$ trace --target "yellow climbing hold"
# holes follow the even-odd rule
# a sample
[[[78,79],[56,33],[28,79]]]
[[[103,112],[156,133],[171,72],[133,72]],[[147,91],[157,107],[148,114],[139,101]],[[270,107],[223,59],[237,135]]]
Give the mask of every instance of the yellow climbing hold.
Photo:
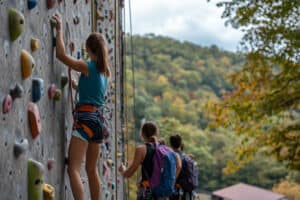
[[[12,41],[15,41],[21,34],[24,30],[25,26],[25,19],[23,14],[17,10],[12,8],[9,11],[9,27],[10,37]]]
[[[33,52],[39,49],[40,42],[39,39],[33,38],[31,40],[31,49]]]
[[[113,166],[113,160],[109,159],[106,160],[108,161],[106,161],[108,166],[111,167]]]
[[[33,58],[26,50],[22,50],[21,55],[21,62],[22,72],[22,76],[23,80],[29,77],[32,73],[32,69],[34,68],[35,64],[35,62]]]
[[[56,89],[55,91],[54,98],[55,101],[59,101],[61,99],[62,93],[60,89]]]
[[[54,187],[48,184],[44,184],[43,187],[43,194],[44,200],[54,200],[55,198],[55,191]]]
[[[100,10],[99,9],[96,11],[96,15],[97,19],[102,20],[106,19],[105,18]]]

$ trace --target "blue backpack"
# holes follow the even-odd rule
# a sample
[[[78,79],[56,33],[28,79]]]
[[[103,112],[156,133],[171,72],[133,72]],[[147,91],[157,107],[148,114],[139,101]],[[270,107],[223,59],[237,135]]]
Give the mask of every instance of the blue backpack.
[[[150,187],[155,197],[168,197],[172,195],[175,191],[174,189],[176,178],[176,156],[175,152],[168,147],[164,145],[156,144],[155,152],[153,158],[153,171],[149,181],[150,183]]]

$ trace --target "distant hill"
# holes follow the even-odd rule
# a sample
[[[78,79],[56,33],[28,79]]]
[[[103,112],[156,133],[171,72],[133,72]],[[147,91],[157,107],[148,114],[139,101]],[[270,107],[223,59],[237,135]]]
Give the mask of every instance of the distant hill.
[[[167,141],[169,136],[174,133],[179,133],[184,138],[185,148],[186,152],[192,154],[198,162],[200,170],[200,190],[206,190],[210,191],[236,183],[243,182],[267,188],[270,188],[282,178],[286,176],[287,172],[272,160],[258,157],[235,174],[229,175],[223,175],[222,170],[226,162],[233,156],[232,147],[240,140],[228,130],[223,129],[211,130],[207,129],[208,122],[206,106],[207,100],[211,98],[221,98],[224,91],[228,91],[232,89],[231,85],[227,80],[227,75],[231,72],[241,68],[244,58],[240,55],[219,49],[216,45],[209,47],[202,47],[189,42],[181,42],[171,38],[162,36],[156,36],[152,34],[141,36],[133,36],[133,52],[130,45],[131,45],[129,37],[127,37],[126,44],[126,69],[127,81],[126,92],[128,100],[128,112],[132,112],[134,108],[132,98],[133,92],[131,60],[133,54],[134,61],[135,89],[135,112],[128,117],[131,123],[135,117],[134,131],[132,130],[131,140],[139,140],[138,136],[140,125],[142,120],[152,120],[158,122],[160,126],[160,136]]]

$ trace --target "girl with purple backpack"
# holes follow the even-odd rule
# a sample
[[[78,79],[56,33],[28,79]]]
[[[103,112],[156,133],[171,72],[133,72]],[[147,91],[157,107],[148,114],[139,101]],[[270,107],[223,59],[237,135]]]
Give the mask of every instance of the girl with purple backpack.
[[[150,179],[154,179],[153,178],[152,174],[156,167],[158,163],[154,163],[156,154],[158,149],[163,149],[171,152],[170,156],[174,156],[175,162],[173,162],[174,172],[175,179],[179,175],[181,167],[181,161],[180,157],[176,154],[169,148],[163,145],[158,145],[158,128],[155,123],[151,122],[147,122],[143,124],[141,132],[141,136],[145,143],[136,147],[133,161],[132,162],[127,169],[123,164],[119,168],[119,172],[126,178],[131,177],[136,171],[141,164],[141,170],[142,178],[139,184],[138,195],[137,200],[167,200],[169,197],[157,197],[154,192],[152,188],[153,181]]]

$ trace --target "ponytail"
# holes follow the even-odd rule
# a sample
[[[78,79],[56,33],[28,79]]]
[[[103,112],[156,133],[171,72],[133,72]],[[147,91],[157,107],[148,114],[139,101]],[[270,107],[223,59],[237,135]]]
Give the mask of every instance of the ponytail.
[[[86,41],[86,45],[96,57],[96,65],[99,72],[99,73],[103,73],[106,77],[110,77],[111,75],[111,73],[109,67],[109,63],[108,52],[105,40],[102,34],[94,32],[95,33],[90,34],[90,35]]]

